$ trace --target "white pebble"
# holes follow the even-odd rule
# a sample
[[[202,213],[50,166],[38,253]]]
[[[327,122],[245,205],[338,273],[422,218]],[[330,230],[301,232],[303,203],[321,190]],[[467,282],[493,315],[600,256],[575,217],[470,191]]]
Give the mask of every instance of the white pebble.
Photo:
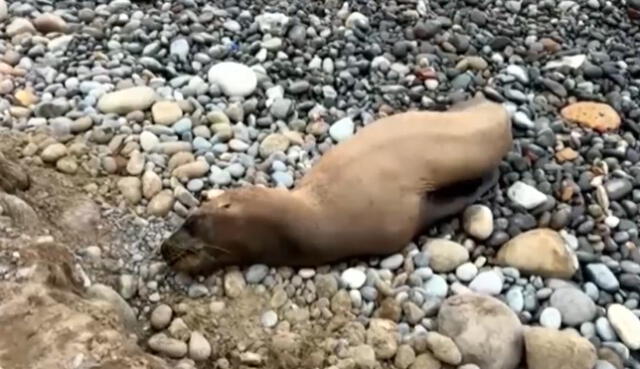
[[[466,262],[458,267],[456,270],[456,276],[460,281],[467,282],[472,280],[477,275],[478,271],[478,270],[477,266],[470,262]]]
[[[278,321],[278,317],[276,312],[272,310],[271,310],[264,312],[261,318],[261,321],[264,327],[270,328],[275,326],[276,325]]]
[[[491,295],[497,295],[501,292],[503,285],[502,279],[498,273],[492,270],[484,271],[478,274],[472,281],[469,285],[469,288],[474,291],[479,293],[483,293]]]
[[[521,181],[516,181],[507,191],[507,195],[511,201],[524,208],[528,210],[532,209],[544,203],[547,199],[546,195],[535,188]]]
[[[546,307],[542,312],[539,319],[541,325],[548,328],[559,329],[561,325],[562,319],[561,314],[559,310],[553,307]]]
[[[329,129],[329,133],[332,138],[338,142],[341,142],[346,140],[353,136],[355,129],[355,125],[353,121],[350,117],[345,117],[333,123]]]
[[[350,288],[354,289],[358,289],[362,287],[366,281],[366,274],[362,270],[355,268],[347,268],[341,275],[341,281],[345,284]]]
[[[207,359],[210,357],[212,350],[211,346],[208,340],[200,333],[195,331],[191,333],[189,341],[189,345],[188,349],[190,358],[196,361],[202,361]]]

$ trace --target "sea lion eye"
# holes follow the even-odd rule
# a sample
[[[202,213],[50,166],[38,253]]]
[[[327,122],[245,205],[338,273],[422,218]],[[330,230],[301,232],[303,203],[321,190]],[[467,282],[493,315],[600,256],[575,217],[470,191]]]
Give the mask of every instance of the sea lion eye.
[[[193,234],[193,232],[195,228],[196,223],[196,219],[193,217],[191,216],[187,218],[183,224],[182,228],[188,232],[189,234]]]
[[[227,202],[228,203],[222,203],[224,204],[220,205],[220,208],[225,209],[229,209],[231,207],[231,203]]]

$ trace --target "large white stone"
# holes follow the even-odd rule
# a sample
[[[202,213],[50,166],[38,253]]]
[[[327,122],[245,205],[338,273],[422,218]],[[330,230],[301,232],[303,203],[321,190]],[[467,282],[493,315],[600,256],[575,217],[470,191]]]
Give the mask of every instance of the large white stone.
[[[640,349],[640,320],[633,312],[623,305],[619,304],[613,304],[608,307],[607,316],[614,329],[622,341],[629,349],[634,350]]]
[[[532,209],[542,204],[546,201],[546,195],[535,188],[521,181],[516,181],[507,191],[507,195],[510,200],[528,210]]]
[[[147,86],[135,86],[111,92],[102,96],[98,102],[97,108],[102,112],[106,113],[127,114],[136,110],[144,110],[150,107],[155,101],[157,96],[154,90]]]
[[[219,85],[223,93],[229,96],[239,96],[243,97],[252,94],[255,90],[257,86],[257,76],[255,72],[246,65],[234,62],[222,62],[213,66],[209,69],[208,76],[209,82]]]

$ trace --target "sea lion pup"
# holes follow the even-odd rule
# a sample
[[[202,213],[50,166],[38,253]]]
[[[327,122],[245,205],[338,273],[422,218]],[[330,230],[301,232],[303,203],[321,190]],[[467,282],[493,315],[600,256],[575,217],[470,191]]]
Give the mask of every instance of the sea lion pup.
[[[510,117],[503,106],[480,97],[464,102],[444,112],[406,112],[382,118],[363,127],[351,138],[337,145],[324,154],[292,190],[254,186],[227,190],[203,202],[161,246],[161,255],[172,269],[190,274],[208,274],[224,266],[261,263],[273,266],[307,267],[326,264],[353,257],[380,256],[398,252],[435,222],[454,215],[476,200],[497,182],[498,166],[511,147],[512,139]]]

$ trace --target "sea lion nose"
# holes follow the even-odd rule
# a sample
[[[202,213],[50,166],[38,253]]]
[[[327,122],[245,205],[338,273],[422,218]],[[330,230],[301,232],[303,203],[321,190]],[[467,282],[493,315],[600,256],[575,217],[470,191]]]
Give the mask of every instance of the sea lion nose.
[[[175,250],[173,236],[172,234],[171,236],[163,241],[160,247],[160,253],[162,257],[165,261],[170,262],[173,258],[174,253],[175,255]]]

